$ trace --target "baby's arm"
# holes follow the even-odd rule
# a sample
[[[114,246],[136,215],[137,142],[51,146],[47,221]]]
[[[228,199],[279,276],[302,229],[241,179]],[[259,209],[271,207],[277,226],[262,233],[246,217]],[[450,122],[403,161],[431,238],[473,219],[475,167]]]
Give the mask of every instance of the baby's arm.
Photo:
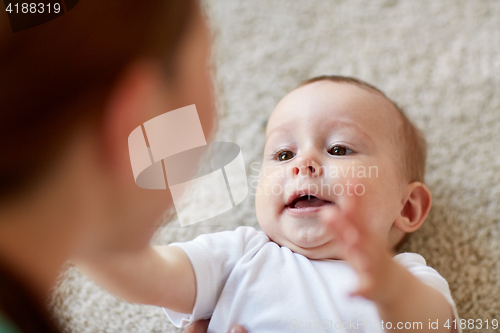
[[[451,306],[445,298],[438,290],[423,283],[405,268],[393,260],[393,256],[383,240],[367,232],[359,222],[347,218],[339,212],[335,206],[325,216],[326,225],[336,234],[344,249],[346,258],[359,275],[359,288],[353,295],[364,297],[371,300],[376,304],[380,317],[385,323],[391,322],[393,329],[397,328],[397,324],[421,322],[422,326],[413,330],[417,332],[451,332],[449,328],[443,326],[447,322],[452,325],[453,315]],[[439,329],[429,329],[429,319],[431,323],[438,320]],[[407,329],[410,333],[413,329]]]
[[[196,295],[196,283],[194,273],[190,262],[186,254],[179,248],[175,246],[156,246],[146,248],[138,252],[116,253],[102,253],[90,255],[86,259],[76,260],[77,267],[108,291],[128,301],[165,307],[180,313],[192,313]]]

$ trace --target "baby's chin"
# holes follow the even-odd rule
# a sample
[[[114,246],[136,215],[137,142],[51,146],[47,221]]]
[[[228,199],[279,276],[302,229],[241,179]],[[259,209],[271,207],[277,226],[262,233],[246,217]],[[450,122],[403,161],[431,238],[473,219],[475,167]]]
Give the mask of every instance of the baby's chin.
[[[292,252],[300,254],[310,259],[326,259],[343,260],[343,256],[335,241],[333,240],[329,240],[325,242],[308,242],[304,243],[303,240],[290,239],[286,238],[277,237],[276,236],[277,240],[270,238],[275,242],[281,246],[284,246],[290,249]]]
[[[301,254],[310,259],[316,259],[314,260],[324,259],[343,260],[343,256],[341,255],[340,251],[337,250],[335,245],[324,245],[319,247],[311,248],[305,248],[297,246],[296,248],[290,248],[293,252]]]
[[[277,223],[271,223],[267,221],[258,220],[262,229],[271,240],[281,246],[287,247],[293,252],[303,255],[310,259],[343,259],[342,251],[340,250],[336,241],[330,232],[314,218],[312,219],[282,219]]]

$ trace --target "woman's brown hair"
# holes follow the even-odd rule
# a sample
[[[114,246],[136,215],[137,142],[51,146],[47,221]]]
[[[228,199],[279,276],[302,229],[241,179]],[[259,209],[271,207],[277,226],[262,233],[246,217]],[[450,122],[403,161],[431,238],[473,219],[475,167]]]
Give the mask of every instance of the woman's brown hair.
[[[98,118],[113,84],[127,65],[141,57],[149,57],[162,61],[167,75],[175,75],[173,56],[195,5],[194,1],[182,0],[153,0],[143,1],[121,0],[85,0],[57,19],[33,28],[15,33],[10,29],[5,11],[0,17],[0,200],[28,188],[56,159],[76,127],[83,119]]]

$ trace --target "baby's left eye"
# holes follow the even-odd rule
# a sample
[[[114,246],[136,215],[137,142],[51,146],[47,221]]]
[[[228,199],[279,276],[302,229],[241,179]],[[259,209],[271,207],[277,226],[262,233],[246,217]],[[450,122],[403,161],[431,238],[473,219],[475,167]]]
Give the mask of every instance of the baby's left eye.
[[[338,145],[334,145],[336,146],[331,147],[328,151],[329,154],[337,156],[342,156],[354,153],[354,151],[346,147]]]

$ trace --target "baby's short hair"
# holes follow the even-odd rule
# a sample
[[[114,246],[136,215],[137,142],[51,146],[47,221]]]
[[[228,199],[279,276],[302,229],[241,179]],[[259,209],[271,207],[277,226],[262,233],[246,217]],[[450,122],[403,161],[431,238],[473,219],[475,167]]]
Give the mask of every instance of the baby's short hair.
[[[402,173],[404,179],[410,183],[415,181],[424,182],[427,148],[426,140],[423,134],[409,119],[401,108],[393,101],[386,96],[382,91],[370,84],[356,78],[343,76],[331,75],[318,76],[304,81],[296,88],[320,81],[329,81],[339,83],[343,83],[352,84],[379,94],[392,103],[400,116],[402,121],[402,125],[399,129],[398,137],[401,149]]]

